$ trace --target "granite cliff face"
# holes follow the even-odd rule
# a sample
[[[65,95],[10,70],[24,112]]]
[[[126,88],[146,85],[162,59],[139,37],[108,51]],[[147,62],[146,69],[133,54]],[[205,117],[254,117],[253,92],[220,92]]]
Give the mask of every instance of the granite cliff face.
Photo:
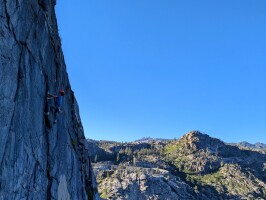
[[[88,155],[88,145],[85,139],[81,122],[79,116],[78,106],[70,86],[62,52],[54,8],[56,0],[0,0],[0,160],[1,164],[0,171],[0,199],[35,199],[98,199],[97,188]],[[52,113],[45,121],[44,113],[47,91],[56,95],[59,89],[65,90],[65,95],[62,107],[63,113],[59,114],[57,123],[53,124],[54,117]]]

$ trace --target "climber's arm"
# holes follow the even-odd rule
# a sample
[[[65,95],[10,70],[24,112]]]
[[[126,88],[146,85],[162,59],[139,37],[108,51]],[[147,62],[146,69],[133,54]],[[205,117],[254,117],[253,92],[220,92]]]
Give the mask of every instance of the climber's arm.
[[[48,92],[47,95],[47,99],[52,99],[58,97]]]

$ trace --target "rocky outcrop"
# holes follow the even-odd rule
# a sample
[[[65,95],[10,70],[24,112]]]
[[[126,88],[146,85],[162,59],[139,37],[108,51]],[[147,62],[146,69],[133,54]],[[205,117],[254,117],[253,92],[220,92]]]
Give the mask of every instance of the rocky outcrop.
[[[1,165],[0,172],[0,199],[38,199],[97,199],[97,191],[88,154],[88,145],[85,139],[76,101],[70,86],[62,52],[54,8],[56,0],[28,0],[16,1],[0,0],[0,161]],[[53,125],[54,116],[52,112],[45,120],[44,110],[47,103],[46,99],[47,91],[56,95],[60,88],[66,91],[62,108],[63,113],[59,114],[57,123]]]
[[[135,200],[142,200],[151,199],[155,200],[164,199],[174,200],[183,199],[197,199],[202,196],[196,193],[189,185],[184,182],[179,178],[174,176],[168,171],[160,169],[152,168],[146,168],[127,165],[126,164],[115,166],[117,165],[111,165],[107,162],[99,163],[93,165],[96,172],[98,171],[99,191],[101,191],[101,197],[104,199],[117,199],[124,200],[122,199]]]
[[[201,133],[197,131],[193,131],[188,133],[176,141],[171,142],[165,146],[165,151],[167,157],[174,161],[173,163],[182,171],[194,173],[205,174],[210,173],[217,170],[225,163],[238,163],[245,167],[249,167],[256,168],[261,170],[262,168],[263,162],[265,162],[266,157],[264,154],[244,149],[242,150],[235,146],[228,145],[218,139],[209,136],[205,134]],[[265,179],[266,175],[261,178]]]

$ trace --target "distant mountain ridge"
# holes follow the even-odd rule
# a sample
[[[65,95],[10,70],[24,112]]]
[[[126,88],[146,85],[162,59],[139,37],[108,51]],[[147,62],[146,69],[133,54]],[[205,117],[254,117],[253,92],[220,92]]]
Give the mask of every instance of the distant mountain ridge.
[[[230,143],[232,142],[226,143],[226,144],[235,146],[248,148],[255,149],[266,149],[266,145],[265,143],[257,142],[253,144],[246,141],[241,141],[243,142]],[[143,143],[147,142],[156,141],[166,141],[175,140],[177,139],[173,139],[157,138],[153,138],[149,136],[147,137],[143,137],[139,139],[135,140],[131,142],[130,141],[127,143],[138,142]],[[105,140],[101,140],[87,139],[87,141],[91,143],[96,142],[109,142],[118,143],[117,141]],[[200,134],[207,135],[203,133],[202,133]]]
[[[157,138],[145,137],[142,138],[134,141],[135,142],[144,142],[159,141],[166,141],[170,139]]]
[[[235,143],[227,143],[231,145],[236,145],[236,146],[248,148],[255,149],[266,149],[266,144],[258,142],[254,144],[248,143],[250,142],[242,141],[243,142]]]

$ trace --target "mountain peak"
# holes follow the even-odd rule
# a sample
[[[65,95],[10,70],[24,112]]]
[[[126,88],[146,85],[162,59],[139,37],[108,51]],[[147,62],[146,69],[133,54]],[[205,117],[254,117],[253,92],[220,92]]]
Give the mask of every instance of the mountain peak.
[[[224,147],[225,145],[222,141],[216,138],[213,138],[206,134],[202,133],[199,131],[191,131],[189,132],[183,136],[177,141],[179,145],[183,146],[183,148],[195,151],[195,150],[204,149],[213,149],[211,150],[217,149],[220,147]]]
[[[195,138],[199,138],[210,137],[206,134],[202,133],[199,131],[191,131],[189,132],[182,137],[182,138],[191,139]]]
[[[199,131],[191,131],[189,132],[180,138],[181,141],[184,141],[190,143],[195,143],[204,142],[212,140],[219,140],[214,138],[213,138],[206,134],[202,133]]]

